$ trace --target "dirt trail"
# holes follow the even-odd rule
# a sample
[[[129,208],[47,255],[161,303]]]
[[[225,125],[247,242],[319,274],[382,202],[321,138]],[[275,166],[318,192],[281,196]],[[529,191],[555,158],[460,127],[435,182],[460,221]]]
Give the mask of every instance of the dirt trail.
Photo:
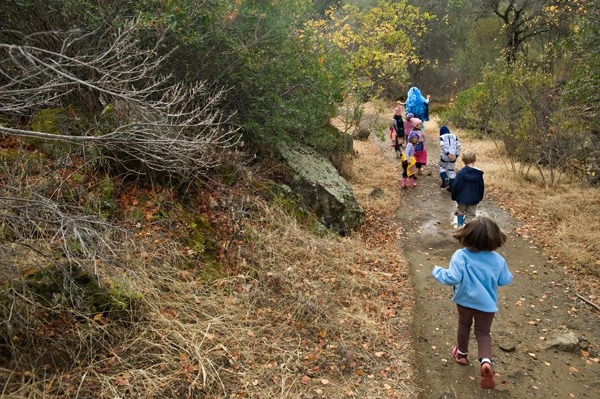
[[[469,345],[469,363],[466,367],[456,364],[449,354],[451,346],[455,343],[456,325],[456,309],[452,300],[452,289],[436,282],[430,275],[434,265],[448,267],[449,258],[460,245],[452,237],[451,215],[455,206],[448,191],[441,189],[437,168],[439,129],[435,121],[426,122],[427,144],[429,162],[415,188],[402,190],[398,187],[399,203],[397,217],[407,232],[400,245],[405,259],[409,262],[416,296],[414,319],[414,344],[422,399],[461,398],[600,398],[600,364],[592,359],[599,357],[600,345],[600,320],[598,314],[575,295],[564,282],[560,266],[551,264],[533,244],[516,234],[515,228],[520,224],[486,196],[480,205],[478,213],[493,217],[508,235],[508,241],[498,252],[504,256],[514,277],[512,285],[499,288],[499,309],[492,330],[497,389],[486,392],[479,387],[479,363],[476,358],[476,343],[473,336]],[[569,331],[574,333],[584,351],[579,348],[572,352],[546,348],[554,338]],[[387,140],[370,136],[379,143],[387,161],[398,163]],[[485,165],[478,165],[484,172]],[[463,165],[458,161],[457,169]]]

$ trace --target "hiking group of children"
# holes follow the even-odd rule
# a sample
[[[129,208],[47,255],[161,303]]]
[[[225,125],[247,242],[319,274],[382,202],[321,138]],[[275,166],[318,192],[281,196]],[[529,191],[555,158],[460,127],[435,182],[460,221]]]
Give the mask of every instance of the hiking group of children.
[[[494,372],[492,364],[492,344],[490,332],[493,320],[497,311],[498,287],[507,285],[513,280],[506,261],[496,250],[505,243],[507,236],[493,219],[485,216],[476,216],[477,205],[483,198],[484,189],[483,172],[474,166],[476,158],[475,152],[467,151],[462,155],[463,167],[456,173],[455,164],[461,153],[461,145],[457,136],[451,133],[447,126],[441,126],[439,133],[440,153],[439,165],[440,187],[451,192],[451,198],[458,204],[456,213],[465,224],[459,223],[459,228],[452,235],[464,246],[452,255],[448,269],[435,265],[431,275],[439,282],[453,287],[453,300],[456,304],[458,316],[457,344],[451,348],[451,356],[460,365],[468,365],[468,347],[470,334],[473,324],[478,350],[478,359],[480,363],[480,386],[484,389],[495,389]],[[422,167],[427,164],[426,140],[423,124],[428,118],[429,96],[423,97],[418,89],[414,87],[409,90],[406,103],[398,101],[390,132],[390,137],[397,156],[402,160],[402,189],[416,187],[415,179],[422,174]],[[406,118],[401,116],[407,111]],[[400,133],[400,125],[404,129]]]
[[[415,187],[418,176],[422,176],[423,168],[427,163],[426,136],[424,132],[424,121],[429,120],[428,111],[429,95],[424,98],[418,88],[414,87],[408,91],[408,98],[406,102],[398,101],[390,129],[390,136],[397,158],[401,158],[402,166],[402,176],[401,185],[403,189]],[[462,156],[464,167],[456,174],[455,164],[461,153],[461,145],[457,136],[451,132],[447,126],[441,126],[439,133],[440,153],[440,159],[438,164],[441,183],[440,187],[445,188],[450,192],[452,200],[457,201],[457,213],[464,216],[463,220],[472,219],[476,217],[477,204],[483,199],[484,189],[483,172],[474,166],[476,155],[472,152],[467,152]],[[407,116],[402,117],[405,111]]]

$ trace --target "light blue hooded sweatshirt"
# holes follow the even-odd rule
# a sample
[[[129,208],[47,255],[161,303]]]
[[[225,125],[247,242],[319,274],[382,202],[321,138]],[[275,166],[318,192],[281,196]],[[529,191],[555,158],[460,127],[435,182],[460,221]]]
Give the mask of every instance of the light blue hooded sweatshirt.
[[[487,251],[473,252],[465,248],[456,251],[451,258],[449,268],[445,269],[439,266],[435,266],[432,272],[433,277],[442,284],[453,286],[454,290],[453,301],[462,306],[471,308],[486,312],[498,312],[497,301],[498,287],[507,285],[511,282],[513,277],[509,270],[505,259],[495,251]]]

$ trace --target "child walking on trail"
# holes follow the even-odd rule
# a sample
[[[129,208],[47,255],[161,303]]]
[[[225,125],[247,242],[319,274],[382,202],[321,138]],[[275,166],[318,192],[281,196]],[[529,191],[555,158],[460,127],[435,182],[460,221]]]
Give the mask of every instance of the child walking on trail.
[[[392,124],[391,122],[389,137],[390,135],[391,145],[394,149],[396,158],[400,158],[402,154],[402,145],[404,142],[404,132],[399,132],[399,128],[398,123],[396,119],[392,119]]]
[[[405,104],[403,101],[399,100],[395,103],[397,104],[394,114],[393,119],[397,121],[398,123],[403,120],[403,116],[405,112]]]
[[[414,181],[414,176],[416,173],[415,147],[418,142],[419,137],[416,132],[412,132],[409,134],[408,141],[405,151],[402,156],[402,167],[403,169],[401,186],[404,190],[407,186],[411,188],[416,186],[416,183]]]
[[[418,176],[422,175],[422,169],[427,163],[427,152],[425,146],[426,137],[423,130],[423,123],[420,119],[416,118],[410,119],[412,127],[412,132],[417,132],[419,139],[415,147],[415,154],[417,173]]]
[[[449,268],[445,269],[439,266],[435,266],[432,272],[433,277],[439,282],[446,285],[453,286],[454,293],[453,300],[456,304],[458,314],[457,345],[451,348],[451,355],[457,363],[465,366],[468,362],[467,357],[470,332],[474,321],[474,331],[478,348],[478,357],[480,364],[480,386],[484,389],[495,389],[494,372],[492,364],[492,342],[490,332],[494,316],[497,311],[498,287],[507,285],[511,282],[513,277],[508,268],[506,260],[499,254],[494,251],[506,242],[506,235],[491,218],[482,216],[474,219],[454,232],[453,236],[465,247],[456,251],[451,258]]]
[[[408,113],[405,118],[403,122],[405,141],[408,142],[408,137],[410,133],[413,130],[413,126],[410,120],[415,117],[412,113]]]
[[[441,151],[439,167],[441,182],[440,188],[446,188],[450,192],[456,175],[455,172],[455,164],[456,160],[460,154],[461,146],[460,142],[457,136],[451,133],[447,126],[440,126],[440,145]]]
[[[451,199],[457,202],[457,211],[465,215],[465,221],[476,217],[477,206],[483,198],[484,192],[484,181],[483,176],[484,172],[473,166],[476,161],[476,154],[471,151],[466,151],[462,157],[464,167],[460,169],[451,188]]]

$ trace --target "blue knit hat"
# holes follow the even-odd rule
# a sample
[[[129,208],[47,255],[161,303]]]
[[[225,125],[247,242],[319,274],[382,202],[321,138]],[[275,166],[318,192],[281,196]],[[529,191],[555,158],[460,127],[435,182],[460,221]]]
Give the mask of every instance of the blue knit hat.
[[[444,125],[445,126],[441,126],[439,134],[441,135],[450,133],[450,131],[448,127]]]

